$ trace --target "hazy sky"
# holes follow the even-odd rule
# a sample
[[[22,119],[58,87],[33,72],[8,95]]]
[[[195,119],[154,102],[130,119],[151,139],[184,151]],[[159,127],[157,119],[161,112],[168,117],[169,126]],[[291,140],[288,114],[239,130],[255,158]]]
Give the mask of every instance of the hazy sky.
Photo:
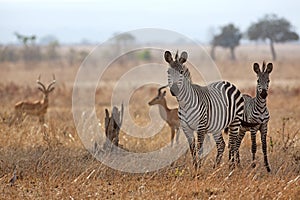
[[[158,28],[169,29],[180,33],[197,40],[204,42],[208,41],[211,37],[211,33],[217,31],[219,27],[231,22],[238,26],[244,32],[250,24],[267,14],[274,13],[289,20],[294,26],[296,32],[300,33],[300,1],[296,0],[286,0],[282,1],[268,0],[251,0],[247,1],[237,0],[197,0],[193,1],[171,0],[101,0],[97,1],[85,0],[48,0],[44,1],[40,0],[0,0],[0,43],[15,42],[16,40],[13,34],[16,31],[22,34],[36,34],[38,38],[48,35],[53,35],[63,43],[74,43],[79,42],[83,39],[98,42],[102,42],[111,37],[113,33],[128,31],[141,28]]]

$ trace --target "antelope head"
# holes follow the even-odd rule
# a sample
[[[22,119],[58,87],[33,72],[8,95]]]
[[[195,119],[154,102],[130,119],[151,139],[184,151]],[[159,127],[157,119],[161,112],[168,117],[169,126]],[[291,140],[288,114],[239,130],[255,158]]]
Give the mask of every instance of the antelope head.
[[[161,103],[163,100],[166,94],[166,91],[162,92],[160,91],[163,89],[169,86],[167,85],[165,86],[163,86],[158,89],[158,95],[155,97],[148,103],[150,106],[158,104],[162,104]]]
[[[41,84],[40,77],[41,76],[40,74],[37,81],[38,87],[38,89],[44,94],[46,99],[48,98],[49,93],[51,93],[55,88],[54,86],[56,82],[55,76],[53,73],[53,79],[51,83],[46,87],[42,82]]]

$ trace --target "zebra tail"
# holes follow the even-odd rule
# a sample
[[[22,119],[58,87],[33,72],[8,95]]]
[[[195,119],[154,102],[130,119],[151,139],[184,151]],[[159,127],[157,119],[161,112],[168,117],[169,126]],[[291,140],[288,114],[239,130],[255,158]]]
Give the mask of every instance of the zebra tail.
[[[228,135],[229,129],[227,126],[224,130],[224,134]]]

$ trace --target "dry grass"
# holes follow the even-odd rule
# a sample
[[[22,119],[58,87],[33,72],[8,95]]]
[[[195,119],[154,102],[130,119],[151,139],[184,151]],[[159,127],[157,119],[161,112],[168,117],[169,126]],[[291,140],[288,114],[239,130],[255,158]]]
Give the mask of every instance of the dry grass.
[[[0,199],[132,199],[278,199],[297,199],[300,195],[300,144],[299,140],[300,96],[299,83],[295,82],[292,86],[287,88],[291,80],[299,80],[299,70],[297,65],[300,59],[290,54],[290,47],[286,48],[287,54],[283,54],[284,48],[280,46],[281,60],[274,63],[274,71],[271,75],[271,91],[267,101],[271,116],[269,128],[268,154],[272,172],[268,174],[263,165],[260,138],[258,134],[257,168],[251,168],[250,138],[248,133],[241,146],[241,166],[233,171],[229,170],[227,160],[227,149],[224,155],[222,166],[213,169],[215,151],[209,155],[195,178],[189,153],[178,160],[173,165],[154,172],[139,174],[131,174],[114,170],[98,162],[83,146],[76,132],[71,112],[72,98],[72,83],[76,73],[77,67],[64,67],[42,64],[28,71],[22,64],[1,63],[0,67],[4,78],[0,81],[0,117],[7,118],[13,110],[14,103],[23,99],[36,99],[41,97],[34,84],[38,74],[42,72],[42,79],[50,80],[51,76],[46,75],[55,72],[58,82],[56,90],[50,97],[50,108],[47,114],[47,126],[40,126],[34,117],[28,117],[22,124],[10,127],[0,120]],[[252,71],[252,61],[260,61],[266,58],[257,58],[254,50],[248,47],[243,47],[236,55],[243,58],[235,62],[227,61],[223,53],[217,62],[224,79],[230,80],[240,87],[243,92],[254,94],[255,75]],[[148,102],[156,93],[155,85],[140,88],[134,93],[130,102],[130,113],[137,124],[144,125],[150,123]],[[135,152],[145,152],[153,150],[165,145],[170,141],[170,134],[167,125],[161,132],[153,137],[145,139],[133,138],[122,132],[120,142],[125,148]],[[97,90],[96,99],[97,116],[103,116],[104,108],[110,108],[110,101],[111,85],[104,85]],[[17,179],[12,186],[9,182],[16,168]],[[176,101],[168,95],[172,107],[176,106]],[[299,47],[295,47],[296,51],[300,52]],[[253,54],[248,55],[249,48]],[[101,124],[105,119],[100,119]]]

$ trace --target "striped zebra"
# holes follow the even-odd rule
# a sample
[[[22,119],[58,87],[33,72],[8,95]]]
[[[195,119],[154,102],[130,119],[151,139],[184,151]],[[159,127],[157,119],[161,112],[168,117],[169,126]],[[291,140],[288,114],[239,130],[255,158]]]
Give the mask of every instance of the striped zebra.
[[[231,160],[233,165],[235,156],[237,156],[237,149],[235,145],[243,113],[244,105],[242,95],[238,89],[231,83],[224,81],[215,82],[205,86],[200,86],[192,83],[190,72],[184,64],[187,60],[188,55],[184,51],[178,59],[178,52],[176,53],[175,60],[173,60],[171,53],[167,50],[164,55],[165,60],[169,63],[170,67],[168,70],[168,83],[172,95],[175,96],[179,104],[179,108],[178,113],[182,128],[188,141],[193,160],[193,164],[196,170],[200,165],[200,156],[203,149],[201,148],[203,144],[204,138],[207,133],[212,133],[214,139],[216,143],[217,148],[216,165],[220,163],[225,147],[225,143],[223,139],[221,131],[226,127],[229,127],[229,141],[231,147],[229,153],[232,158]],[[197,145],[195,145],[194,134],[195,130],[197,133]]]
[[[266,98],[268,94],[268,89],[270,80],[269,79],[269,75],[272,71],[273,67],[273,63],[269,63],[266,68],[266,64],[263,61],[262,71],[261,71],[258,63],[254,63],[253,68],[254,72],[256,73],[258,78],[257,83],[256,93],[256,97],[252,98],[251,96],[244,94],[243,96],[245,105],[244,108],[243,122],[242,122],[237,141],[237,147],[238,149],[244,136],[246,131],[251,131],[252,151],[252,160],[255,161],[255,156],[257,148],[256,143],[256,134],[259,129],[261,135],[262,149],[264,156],[264,163],[266,168],[269,173],[271,170],[269,166],[267,155],[267,140],[266,142],[268,122],[270,117],[266,104]],[[239,152],[237,156],[239,163]],[[253,161],[253,168],[255,165]]]

